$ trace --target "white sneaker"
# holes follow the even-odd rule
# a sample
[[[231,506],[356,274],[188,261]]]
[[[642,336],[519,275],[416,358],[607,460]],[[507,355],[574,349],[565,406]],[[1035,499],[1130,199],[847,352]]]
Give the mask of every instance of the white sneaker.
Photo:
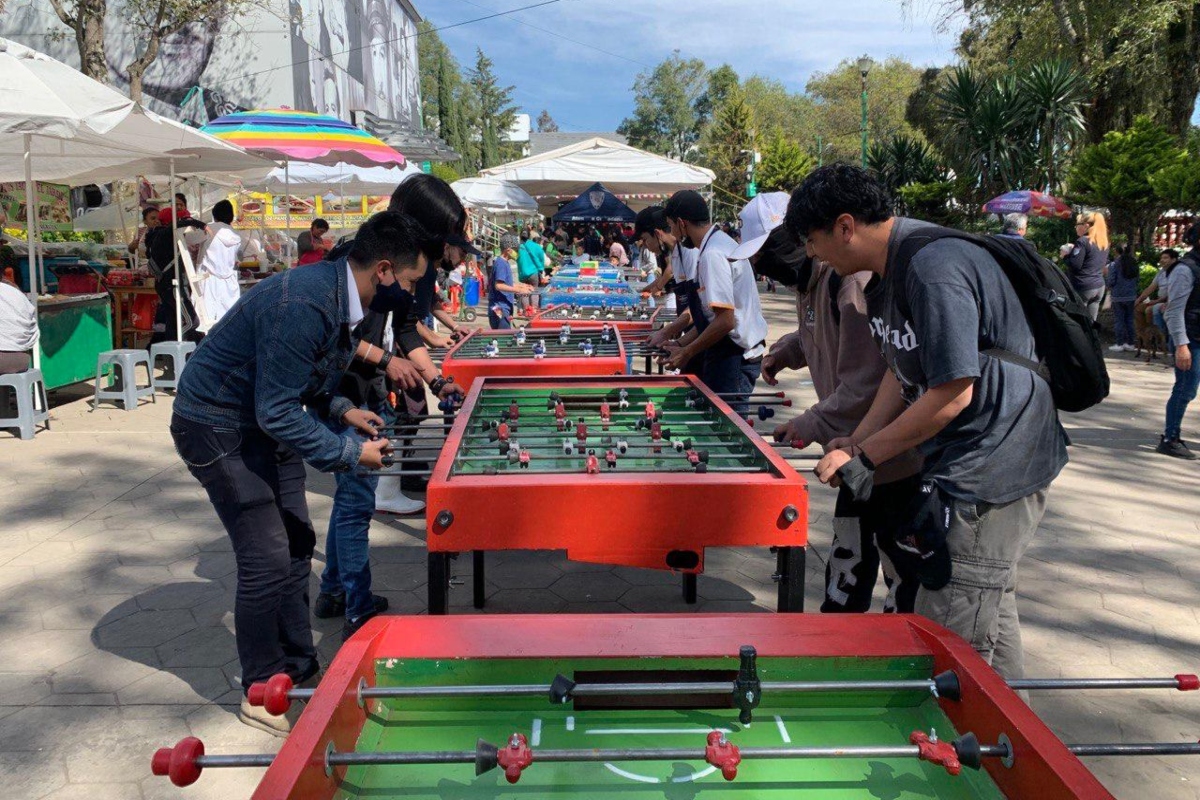
[[[1137,352],[1139,348],[1135,345],[1129,344],[1124,345],[1124,350],[1127,352]]]
[[[1125,352],[1125,345],[1116,344],[1107,348],[1111,352]]]
[[[405,515],[415,514],[425,510],[425,501],[409,498],[402,494],[400,488],[401,480],[400,476],[382,476],[379,481],[376,493],[376,499],[375,508],[377,512]]]

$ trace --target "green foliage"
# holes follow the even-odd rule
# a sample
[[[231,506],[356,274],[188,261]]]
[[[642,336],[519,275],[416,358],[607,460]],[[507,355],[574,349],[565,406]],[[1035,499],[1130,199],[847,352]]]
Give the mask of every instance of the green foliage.
[[[652,70],[640,73],[633,88],[635,95],[635,107],[633,116],[624,120],[617,131],[625,135],[633,146],[681,159],[687,158],[699,138],[701,118],[697,106],[707,87],[707,72],[704,63],[698,59],[685,59],[676,51]]]
[[[513,86],[501,87],[494,72],[494,64],[478,47],[475,66],[469,74],[468,80],[477,104],[478,115],[476,128],[480,145],[478,169],[482,170],[503,163],[502,146],[505,136],[512,127],[516,116],[516,107],[512,105]]]
[[[1083,75],[1065,62],[1045,62],[1036,64],[1019,77],[1011,72],[992,78],[966,65],[946,71],[936,93],[936,106],[944,124],[939,144],[952,170],[958,177],[963,198],[977,205],[1005,191],[1024,188],[1057,191],[1068,154],[1083,133],[1083,109],[1087,98]]]
[[[430,174],[441,179],[447,183],[453,183],[462,177],[454,168],[444,163],[433,163],[431,166]]]
[[[552,133],[560,131],[558,125],[550,114],[548,110],[543,109],[536,122],[537,132],[542,133]]]
[[[807,96],[791,92],[779,81],[755,75],[748,78],[741,84],[746,101],[753,111],[755,118],[786,138],[804,145],[815,141],[819,128],[814,102]]]
[[[962,216],[954,204],[955,186],[949,179],[930,182],[914,182],[899,187],[896,193],[897,204],[901,207],[905,215],[942,225],[956,227],[960,224]]]
[[[816,74],[807,84],[806,91],[814,103],[823,140],[832,146],[825,160],[839,159],[858,164],[860,151],[861,109],[861,76],[855,60],[847,59],[830,72]],[[919,88],[922,71],[902,59],[890,56],[885,62],[873,64],[867,78],[868,100],[868,131],[871,142],[886,139],[899,134],[919,139],[924,137],[905,118],[909,97]]]
[[[423,121],[427,129],[433,131],[461,156],[460,166],[469,174],[475,174],[479,160],[479,144],[474,134],[477,104],[471,88],[464,80],[458,64],[429,21],[422,21],[418,27],[419,65],[421,76]]]
[[[40,240],[45,243],[64,242],[87,242],[101,244],[105,241],[103,232],[91,231],[66,231],[62,232],[54,231],[43,231],[40,235]]]
[[[1029,227],[1026,237],[1042,254],[1052,257],[1051,260],[1055,260],[1059,249],[1063,244],[1074,241],[1077,236],[1075,232],[1073,219],[1066,220],[1055,218],[1030,217]]]
[[[1127,131],[1110,131],[1100,143],[1086,147],[1078,155],[1068,178],[1072,196],[1082,202],[1107,209],[1111,215],[1114,230],[1127,235],[1130,242],[1140,243],[1148,240],[1150,230],[1167,203],[1154,187],[1154,176],[1164,169],[1171,170],[1180,162],[1184,152],[1176,139],[1162,125],[1152,122],[1148,116],[1139,116]]]
[[[1158,268],[1148,264],[1142,264],[1139,269],[1138,284],[1138,291],[1139,295],[1148,288],[1158,274]]]
[[[715,112],[715,118],[702,141],[703,161],[716,175],[715,188],[724,195],[725,199],[745,197],[747,170],[757,143],[754,117],[739,87],[735,85]]]
[[[717,110],[723,106],[733,92],[739,88],[740,84],[739,76],[733,68],[726,63],[707,73],[707,91],[696,101],[696,111],[699,126],[702,128],[711,122]]]
[[[816,161],[797,143],[777,131],[762,153],[762,160],[757,171],[757,180],[760,192],[784,191],[792,192],[816,166]]]

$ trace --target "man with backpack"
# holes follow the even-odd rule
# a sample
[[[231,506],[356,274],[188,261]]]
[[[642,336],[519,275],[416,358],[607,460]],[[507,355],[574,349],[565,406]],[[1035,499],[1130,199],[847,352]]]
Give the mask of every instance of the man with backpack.
[[[818,169],[792,194],[786,224],[814,256],[828,262],[842,277],[863,271],[873,272],[866,293],[871,334],[889,366],[871,408],[851,436],[835,441],[815,470],[823,482],[849,485],[859,499],[870,496],[876,467],[915,447],[926,457],[920,484],[907,502],[892,509],[901,521],[896,544],[917,556],[920,584],[914,610],[960,634],[1006,679],[1023,675],[1023,656],[1015,593],[1018,565],[1044,514],[1049,486],[1067,462],[1066,439],[1055,406],[1085,407],[1107,394],[1107,374],[1095,375],[1091,386],[1074,366],[1103,359],[1080,298],[1027,244],[1014,239],[972,237],[911,219],[893,217],[888,193],[866,170],[839,164]],[[1058,337],[1058,353],[1034,335],[1049,330]],[[1083,344],[1068,353],[1075,361],[1062,362],[1062,348],[1072,345],[1079,336]],[[1049,378],[1039,374],[1039,358],[1049,365]],[[1080,385],[1063,388],[1072,378]]]

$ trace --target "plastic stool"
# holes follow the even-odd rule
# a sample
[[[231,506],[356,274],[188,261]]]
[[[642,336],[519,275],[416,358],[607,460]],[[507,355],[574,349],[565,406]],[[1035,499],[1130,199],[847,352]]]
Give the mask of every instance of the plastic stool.
[[[149,397],[152,402],[156,402],[152,382],[153,376],[149,354],[145,350],[119,349],[100,353],[98,357],[94,397],[92,403],[92,410],[96,409],[102,401],[122,402],[126,411],[135,410],[141,397]],[[103,367],[110,365],[119,371],[120,388],[104,387]],[[141,388],[137,384],[136,367],[140,364],[144,365],[147,373],[147,385]]]
[[[151,383],[154,389],[166,392],[177,389],[179,377],[188,358],[197,347],[196,343],[187,341],[181,342],[170,341],[153,344],[150,349]],[[153,369],[157,367],[160,358],[169,359],[169,370],[172,378],[154,376]]]
[[[0,428],[13,428],[19,430],[19,438],[26,440],[34,438],[36,425],[43,423],[48,431],[50,427],[48,404],[42,373],[36,369],[30,369],[23,372],[0,375],[0,386],[11,386],[16,394],[17,417],[0,417]]]

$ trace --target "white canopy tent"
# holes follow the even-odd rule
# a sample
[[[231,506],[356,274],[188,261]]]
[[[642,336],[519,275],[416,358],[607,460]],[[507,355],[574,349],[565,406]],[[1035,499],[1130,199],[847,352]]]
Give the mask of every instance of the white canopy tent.
[[[534,197],[512,182],[493,178],[471,178],[456,181],[451,186],[466,207],[482,213],[497,216],[509,214],[537,214],[539,205]]]
[[[711,185],[716,176],[711,170],[684,163],[609,140],[597,137],[539,155],[484,170],[480,175],[512,182],[540,200],[542,213],[557,211],[558,199],[571,199],[598,181],[636,210],[651,204],[651,199],[635,197],[641,195],[660,197],[682,189],[704,190]]]
[[[45,55],[5,39],[0,39],[0,85],[7,86],[0,110],[0,182],[26,182],[26,218],[29,246],[31,300],[36,304],[42,278],[37,248],[37,229],[34,181],[65,183],[76,186],[144,175],[150,177],[168,177],[174,194],[176,172],[199,173],[265,175],[273,163],[180,123],[145,111],[114,90]],[[176,280],[176,323],[180,331],[179,286]]]
[[[325,165],[314,163],[295,162],[289,165],[286,176],[284,168],[275,168],[256,186],[274,194],[290,193],[311,196],[329,193],[339,193],[344,196],[390,195],[403,180],[414,174],[419,174],[421,170],[410,162],[404,167],[359,167],[344,163]],[[243,181],[244,186],[249,187],[252,181]]]

